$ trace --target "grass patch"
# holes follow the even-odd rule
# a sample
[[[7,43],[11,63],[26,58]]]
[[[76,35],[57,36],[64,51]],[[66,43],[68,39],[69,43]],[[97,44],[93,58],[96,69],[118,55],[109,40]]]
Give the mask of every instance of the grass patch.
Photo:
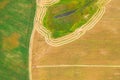
[[[1,5],[0,6],[0,80],[29,80],[28,66],[29,48],[29,43],[31,34],[33,27],[33,23],[35,12],[35,0],[0,0],[0,4],[3,4]]]
[[[73,32],[78,28],[79,28],[84,24],[97,12],[98,8],[96,4],[96,2],[99,0],[61,0],[60,2],[49,7],[48,8],[47,13],[44,19],[44,27],[45,27],[50,31],[51,31],[53,39],[54,38],[56,38],[61,37]]]

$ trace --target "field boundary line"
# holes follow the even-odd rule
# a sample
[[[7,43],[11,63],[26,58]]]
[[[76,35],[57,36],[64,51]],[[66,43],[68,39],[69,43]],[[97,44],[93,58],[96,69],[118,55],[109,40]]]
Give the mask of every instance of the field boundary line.
[[[62,67],[60,68],[65,67],[81,67],[86,68],[84,67],[89,68],[93,68],[91,67],[96,68],[94,67],[99,68],[120,68],[120,65],[89,65],[86,64],[82,65],[46,65],[36,66],[32,68],[57,68],[58,66],[58,68]]]

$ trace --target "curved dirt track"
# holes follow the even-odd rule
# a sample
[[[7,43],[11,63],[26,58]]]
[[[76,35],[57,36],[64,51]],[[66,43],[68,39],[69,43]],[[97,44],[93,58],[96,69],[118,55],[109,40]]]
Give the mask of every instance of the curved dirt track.
[[[102,0],[98,1],[97,5],[98,4],[99,9],[89,21],[84,25],[72,33],[68,35],[64,36],[60,38],[55,39],[51,38],[51,34],[43,25],[43,20],[46,14],[47,9],[46,6],[50,6],[54,4],[59,2],[59,0],[47,0],[49,1],[45,0],[37,0],[37,5],[38,5],[36,13],[35,20],[34,24],[36,29],[41,35],[45,37],[45,40],[49,45],[56,46],[56,47],[59,46],[69,43],[75,40],[80,38],[82,35],[86,33],[86,31],[87,31],[94,27],[97,22],[101,19],[105,11],[105,7],[108,2],[110,2],[110,0],[104,1],[105,0],[101,1]]]

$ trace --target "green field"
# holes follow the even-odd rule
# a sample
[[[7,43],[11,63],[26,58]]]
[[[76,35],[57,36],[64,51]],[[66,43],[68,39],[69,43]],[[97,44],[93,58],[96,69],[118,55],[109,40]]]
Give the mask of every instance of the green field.
[[[29,74],[28,67],[29,60],[28,62],[29,52],[29,43],[32,30],[33,26],[33,22],[35,13],[35,0],[0,0],[0,80],[29,80]]]
[[[43,23],[44,23],[44,27],[45,27],[50,31],[52,36],[50,37],[55,38],[56,38],[64,36],[70,33],[75,31],[76,29],[80,27],[84,24],[97,12],[98,8],[98,5],[97,7],[96,2],[99,0],[61,0],[60,2],[51,6],[49,6],[45,17]]]

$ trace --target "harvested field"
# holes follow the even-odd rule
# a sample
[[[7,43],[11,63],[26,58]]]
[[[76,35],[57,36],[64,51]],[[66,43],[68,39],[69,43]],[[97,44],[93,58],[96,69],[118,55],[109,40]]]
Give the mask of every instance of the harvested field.
[[[45,41],[44,37],[42,36],[36,31],[35,32],[33,40],[33,45],[31,57],[32,57],[32,69],[32,80],[62,80],[60,79],[69,80],[80,80],[78,79],[84,80],[119,80],[120,78],[120,68],[101,68],[103,67],[97,68],[85,68],[73,67],[63,68],[65,67],[60,68],[56,67],[57,68],[36,68],[36,66],[53,65],[77,65],[87,64],[103,65],[120,65],[120,35],[120,12],[119,14],[120,6],[120,1],[118,0],[113,0],[107,5],[106,12],[100,21],[96,24],[94,28],[89,31],[83,36],[77,40],[71,43],[58,47],[53,47],[47,44]]]
[[[73,68],[41,68],[32,70],[35,72],[33,72],[34,76],[33,75],[33,80],[57,80],[55,79],[60,80],[119,80],[120,78],[120,69],[112,68],[75,68],[71,67]]]

